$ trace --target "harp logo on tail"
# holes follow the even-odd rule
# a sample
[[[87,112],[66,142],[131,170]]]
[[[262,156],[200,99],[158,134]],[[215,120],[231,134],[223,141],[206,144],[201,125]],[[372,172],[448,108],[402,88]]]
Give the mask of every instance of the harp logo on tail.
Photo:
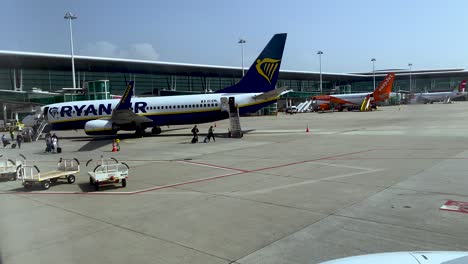
[[[256,64],[256,68],[259,74],[262,76],[271,84],[271,81],[279,65],[280,60],[279,60],[268,58],[261,59],[263,60],[258,59]]]

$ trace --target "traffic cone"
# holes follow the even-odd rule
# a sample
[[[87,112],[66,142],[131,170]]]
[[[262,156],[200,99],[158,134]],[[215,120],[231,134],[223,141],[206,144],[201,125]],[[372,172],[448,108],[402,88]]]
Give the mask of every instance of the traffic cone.
[[[306,128],[306,133],[309,133],[310,132],[308,124]]]

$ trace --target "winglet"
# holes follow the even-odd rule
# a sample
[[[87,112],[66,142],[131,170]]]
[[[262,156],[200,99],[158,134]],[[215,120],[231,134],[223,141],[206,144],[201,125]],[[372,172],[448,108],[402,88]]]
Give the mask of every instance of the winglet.
[[[123,110],[130,109],[131,107],[131,99],[133,95],[134,91],[134,81],[130,81],[127,86],[117,106],[116,105],[116,110]]]
[[[379,85],[375,91],[374,90],[373,97],[375,102],[382,101],[383,101],[389,98],[393,85],[394,80],[395,78],[395,74],[393,73],[389,73],[385,78]]]
[[[462,80],[459,87],[459,92],[465,92],[465,89],[467,81],[466,80]]]

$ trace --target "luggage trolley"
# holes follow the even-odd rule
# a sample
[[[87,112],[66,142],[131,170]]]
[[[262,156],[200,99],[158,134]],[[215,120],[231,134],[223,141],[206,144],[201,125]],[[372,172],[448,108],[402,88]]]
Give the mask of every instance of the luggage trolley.
[[[0,178],[8,178],[8,179],[13,181],[17,179],[21,178],[21,173],[20,169],[25,163],[26,158],[24,155],[20,154],[18,155],[22,158],[17,158],[14,160],[8,158],[4,158],[0,160]],[[0,157],[1,158],[4,156],[2,155]]]
[[[51,183],[56,183],[60,178],[65,179],[71,184],[75,182],[75,174],[79,173],[80,169],[80,164],[77,158],[71,159],[63,159],[61,157],[57,165],[57,170],[51,171],[46,172],[41,174],[41,173],[38,167],[34,165],[32,166],[22,166],[21,171],[23,176],[22,179],[22,183],[25,189],[29,189],[35,184],[40,183],[45,190],[50,188]]]
[[[101,156],[101,161],[97,161],[97,165],[98,164],[92,172],[88,172],[89,177],[90,185],[94,186],[97,192],[101,186],[119,183],[121,183],[122,187],[126,187],[128,176],[129,167],[126,163],[120,162],[113,158],[110,158],[116,163],[112,163],[108,160],[104,160]],[[90,160],[86,163],[89,164],[91,160]]]

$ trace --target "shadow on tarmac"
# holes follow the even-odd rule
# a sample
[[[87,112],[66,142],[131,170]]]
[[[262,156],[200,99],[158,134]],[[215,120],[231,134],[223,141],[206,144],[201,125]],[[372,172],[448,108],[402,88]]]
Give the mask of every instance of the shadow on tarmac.
[[[118,183],[108,185],[100,186],[99,187],[99,191],[97,191],[95,190],[95,186],[93,186],[89,183],[79,183],[78,186],[82,192],[96,192],[112,190],[120,189],[125,190],[125,188],[123,188],[120,182]]]

